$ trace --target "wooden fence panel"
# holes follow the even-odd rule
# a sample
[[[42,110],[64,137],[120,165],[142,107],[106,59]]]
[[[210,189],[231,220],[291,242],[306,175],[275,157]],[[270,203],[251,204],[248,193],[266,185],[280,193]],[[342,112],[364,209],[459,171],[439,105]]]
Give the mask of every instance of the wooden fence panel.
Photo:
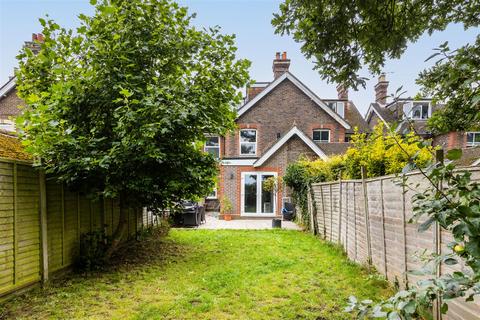
[[[84,233],[105,228],[107,234],[111,235],[117,227],[119,218],[118,200],[92,201],[85,196],[65,189],[53,179],[45,180],[45,176],[25,162],[0,159],[0,297],[29,285],[38,282],[43,278],[48,280],[48,273],[57,271],[72,265],[78,252],[80,236]],[[131,210],[129,217],[129,235],[132,240],[141,226],[148,218],[148,214],[140,210]],[[41,224],[40,204],[42,198],[45,202],[45,224]],[[45,238],[45,251],[41,251],[42,230],[46,231]],[[40,188],[45,183],[45,198],[41,197]]]
[[[438,232],[433,228],[424,232],[418,232],[418,224],[408,222],[413,215],[412,202],[412,196],[419,190],[426,187],[427,183],[421,174],[409,174],[409,181],[413,186],[418,184],[417,191],[409,190],[399,184],[394,177],[390,176],[371,179],[313,184],[312,189],[316,206],[319,235],[327,240],[335,243],[340,242],[351,260],[364,264],[369,262],[369,245],[371,249],[371,264],[390,281],[405,287],[407,283],[414,283],[420,279],[406,271],[419,269],[423,265],[417,256],[427,248],[431,253],[436,251],[436,240]],[[450,302],[448,314],[442,317],[443,320],[477,320],[480,313],[480,299],[477,298],[476,303],[466,303],[460,299]],[[453,240],[450,233],[443,231],[438,235],[441,241],[438,253],[450,251],[447,246]],[[461,265],[451,266],[442,265],[440,271],[443,275],[466,267]],[[480,180],[480,168],[470,168],[473,180]],[[426,218],[421,218],[417,223],[422,223]]]
[[[28,166],[22,165],[17,165],[16,192],[16,221],[18,222],[15,229],[16,246],[15,271],[17,280],[15,285],[22,286],[40,280],[40,233],[39,206],[39,196],[38,173]]]
[[[14,204],[15,200],[14,195],[14,167],[13,163],[0,163],[0,228],[1,232],[0,241],[0,288],[1,292],[11,290],[15,285],[15,259],[14,248],[15,244],[14,233]]]
[[[53,272],[62,268],[64,255],[63,250],[64,224],[62,191],[62,186],[56,183],[52,179],[47,182],[47,233],[48,237],[49,267],[50,271]]]

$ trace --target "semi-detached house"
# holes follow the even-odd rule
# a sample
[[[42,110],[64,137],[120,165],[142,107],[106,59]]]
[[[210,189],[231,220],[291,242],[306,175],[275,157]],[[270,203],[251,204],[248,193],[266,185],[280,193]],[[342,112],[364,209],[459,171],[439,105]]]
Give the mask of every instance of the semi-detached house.
[[[238,109],[237,130],[225,137],[209,136],[204,150],[220,156],[220,174],[217,189],[207,201],[211,205],[223,197],[229,199],[233,206],[232,217],[272,217],[280,215],[283,201],[288,201],[288,189],[277,192],[264,190],[263,186],[266,180],[272,177],[283,176],[288,164],[295,161],[302,155],[313,159],[320,158],[324,159],[333,154],[343,154],[349,146],[349,140],[356,127],[361,132],[368,130],[368,126],[354,104],[348,98],[348,91],[341,86],[337,87],[338,97],[334,99],[321,98],[314,93],[289,71],[290,62],[285,53],[277,53],[273,63],[273,82],[257,82],[248,88],[244,104]]]

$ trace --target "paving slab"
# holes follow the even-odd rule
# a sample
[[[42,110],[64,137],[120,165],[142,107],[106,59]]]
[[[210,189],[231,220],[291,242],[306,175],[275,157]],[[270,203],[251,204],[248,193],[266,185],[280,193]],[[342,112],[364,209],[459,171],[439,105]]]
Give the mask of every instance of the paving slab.
[[[268,229],[272,229],[272,218],[268,219],[235,219],[230,221],[222,220],[218,219],[215,214],[206,214],[206,223],[200,225],[197,229],[248,229],[257,230]],[[302,228],[295,223],[291,221],[282,221],[282,229],[297,230],[302,230]]]

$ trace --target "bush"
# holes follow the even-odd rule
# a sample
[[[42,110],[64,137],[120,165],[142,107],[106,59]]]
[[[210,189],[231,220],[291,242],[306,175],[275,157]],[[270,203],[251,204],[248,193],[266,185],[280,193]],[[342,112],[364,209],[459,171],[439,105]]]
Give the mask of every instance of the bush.
[[[352,137],[352,146],[348,149],[344,158],[344,162],[345,171],[343,177],[351,179],[357,179],[361,178],[361,166],[365,166],[368,177],[374,177],[398,173],[414,158],[412,165],[415,167],[424,167],[433,160],[433,147],[429,146],[419,137],[415,133],[411,132],[402,137],[393,129],[386,133],[382,122],[376,126],[371,134],[367,136],[365,133],[355,133]]]
[[[306,158],[301,158],[297,161],[288,165],[283,179],[286,185],[292,189],[292,199],[300,209],[300,223],[309,226],[309,220],[307,202],[307,193],[311,184],[320,182],[333,181],[340,178],[347,179],[361,179],[361,167],[365,166],[368,177],[375,177],[390,174],[400,173],[409,162],[412,168],[427,166],[433,159],[434,148],[413,133],[409,133],[402,138],[394,129],[387,133],[382,122],[374,128],[370,135],[356,132],[352,137],[352,145],[343,156],[333,156],[325,160],[319,159],[312,161]]]
[[[110,244],[110,240],[103,231],[93,231],[86,233],[82,234],[80,238],[80,248],[79,253],[77,257],[75,265],[77,270],[82,271],[88,271],[99,270],[103,268],[106,264],[106,253],[108,248]]]

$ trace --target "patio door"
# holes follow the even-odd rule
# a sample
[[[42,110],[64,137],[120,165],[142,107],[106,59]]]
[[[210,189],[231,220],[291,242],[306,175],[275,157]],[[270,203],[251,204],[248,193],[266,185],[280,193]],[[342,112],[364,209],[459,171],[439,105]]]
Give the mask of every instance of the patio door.
[[[268,191],[264,190],[265,181],[270,178],[278,176],[275,172],[243,172],[241,176],[241,214],[245,216],[274,216],[276,208],[276,196],[274,191]]]

